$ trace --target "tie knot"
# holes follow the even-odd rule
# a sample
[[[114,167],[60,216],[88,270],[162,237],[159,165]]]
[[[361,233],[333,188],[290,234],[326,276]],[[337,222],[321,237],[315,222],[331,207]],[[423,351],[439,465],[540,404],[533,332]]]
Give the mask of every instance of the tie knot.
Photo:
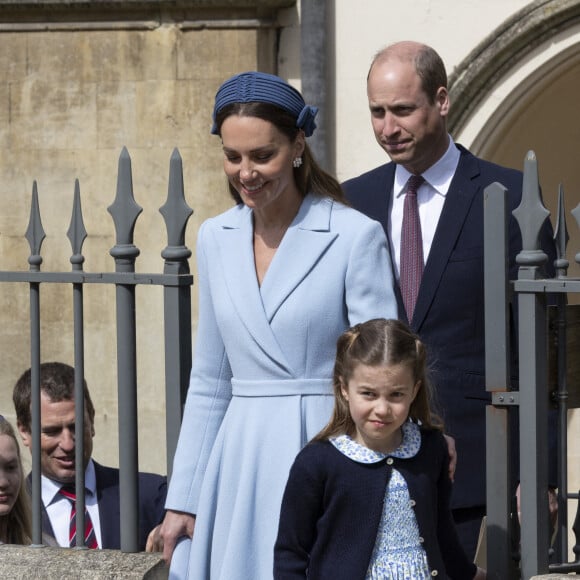
[[[76,501],[76,494],[75,487],[71,485],[66,485],[62,487],[61,488],[59,492],[59,493],[68,499],[72,501]]]
[[[421,175],[412,175],[407,182],[406,189],[406,194],[416,195],[417,191],[420,186],[425,180]]]

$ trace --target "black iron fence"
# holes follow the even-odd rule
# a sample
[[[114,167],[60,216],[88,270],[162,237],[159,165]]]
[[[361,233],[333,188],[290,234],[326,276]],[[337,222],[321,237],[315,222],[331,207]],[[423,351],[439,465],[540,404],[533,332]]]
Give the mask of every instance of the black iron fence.
[[[580,405],[580,353],[571,347],[580,325],[580,310],[567,305],[566,294],[580,291],[580,279],[567,277],[566,243],[567,238],[563,195],[560,191],[555,235],[558,257],[554,279],[541,278],[539,272],[546,257],[539,246],[539,232],[549,213],[542,204],[535,155],[530,151],[525,161],[522,203],[515,213],[522,232],[523,250],[518,256],[519,270],[518,280],[508,281],[507,224],[507,191],[498,183],[485,189],[486,381],[492,400],[487,409],[487,559],[488,577],[503,580],[553,572],[580,572],[580,511],[576,509],[573,544],[574,562],[567,561],[571,542],[568,536],[568,500],[578,500],[578,493],[569,493],[567,482],[567,411]],[[121,485],[121,548],[125,553],[138,551],[138,516],[137,493],[138,454],[136,310],[135,292],[138,285],[156,285],[164,287],[164,327],[166,400],[167,470],[170,475],[189,378],[192,351],[190,250],[185,246],[185,230],[192,211],[185,201],[181,157],[176,149],[171,156],[167,200],[160,210],[167,228],[167,245],[160,254],[164,260],[164,273],[146,274],[134,272],[139,250],[133,243],[134,224],[142,210],[133,196],[131,162],[127,149],[123,149],[119,161],[116,197],[108,209],[115,225],[116,243],[110,251],[115,263],[115,272],[88,273],[83,270],[82,246],[87,234],[83,223],[79,182],[75,183],[71,221],[67,234],[72,248],[70,272],[42,272],[41,248],[45,235],[41,221],[36,183],[33,187],[30,218],[26,236],[30,246],[28,271],[0,271],[0,282],[24,282],[29,284],[32,394],[32,462],[33,544],[42,544],[40,457],[40,305],[42,284],[70,284],[73,303],[76,429],[83,433],[84,413],[84,357],[83,292],[85,284],[110,284],[116,287],[117,362],[119,425],[119,458]],[[553,543],[547,506],[548,472],[548,411],[552,405],[558,414],[558,522]],[[519,410],[521,505],[521,525],[513,507],[510,443],[510,413]],[[515,391],[510,383],[510,325],[509,304],[512,293],[518,304],[519,389]],[[78,518],[84,518],[83,440],[76,438]],[[580,204],[572,213],[580,224]],[[548,295],[556,305],[548,308]]]
[[[84,433],[84,364],[83,293],[86,284],[109,284],[116,287],[117,372],[118,384],[119,439],[121,551],[136,553],[139,549],[138,526],[138,449],[136,320],[139,315],[136,306],[136,288],[140,285],[156,285],[164,288],[164,322],[167,471],[170,476],[190,372],[192,347],[191,326],[191,287],[193,283],[188,261],[192,253],[185,245],[186,226],[192,211],[185,201],[181,157],[176,149],[171,156],[167,200],[160,210],[167,228],[167,246],[160,252],[164,262],[163,273],[149,274],[135,273],[135,263],[140,251],[132,242],[135,223],[142,209],[134,200],[130,155],[124,147],[119,159],[116,197],[108,209],[112,217],[116,233],[116,245],[109,251],[115,263],[115,272],[88,273],[83,270],[82,246],[87,235],[83,221],[79,182],[75,183],[71,222],[67,233],[72,249],[70,272],[42,272],[41,248],[45,235],[41,220],[36,182],[33,186],[30,218],[26,236],[30,246],[29,271],[0,271],[0,282],[27,282],[30,290],[30,323],[32,406],[32,468],[33,544],[42,544],[41,500],[40,409],[40,369],[41,336],[40,303],[43,284],[66,284],[72,288],[76,414],[75,419],[76,432]],[[76,439],[76,463],[77,527],[84,530],[84,444],[82,436]],[[84,541],[83,534],[77,534],[77,546]]]
[[[580,572],[580,511],[577,505],[573,528],[574,540],[568,537],[569,518],[568,501],[578,499],[578,493],[568,493],[567,453],[568,449],[567,418],[569,409],[580,407],[580,384],[579,377],[580,351],[571,349],[570,330],[578,328],[578,307],[567,305],[567,294],[580,292],[580,279],[567,277],[568,262],[566,258],[567,235],[563,192],[560,188],[554,237],[556,245],[555,278],[541,278],[541,267],[548,258],[539,245],[541,227],[550,214],[542,202],[535,153],[529,152],[525,160],[522,199],[520,206],[513,212],[522,233],[522,250],[517,257],[519,267],[517,281],[508,281],[508,239],[507,190],[496,182],[484,191],[485,250],[486,385],[492,404],[487,407],[487,558],[488,578],[504,580],[518,578],[528,579],[537,574]],[[548,507],[549,467],[549,413],[556,414],[558,515],[554,534]],[[517,306],[516,326],[519,367],[519,386],[512,385],[510,379],[510,297]],[[511,452],[510,423],[516,411],[519,415],[519,474],[511,472],[514,465]],[[521,511],[518,515],[513,499],[513,481],[520,477]],[[580,225],[580,204],[572,213]],[[569,561],[569,549],[575,554],[574,562]],[[580,253],[575,259],[580,264]]]

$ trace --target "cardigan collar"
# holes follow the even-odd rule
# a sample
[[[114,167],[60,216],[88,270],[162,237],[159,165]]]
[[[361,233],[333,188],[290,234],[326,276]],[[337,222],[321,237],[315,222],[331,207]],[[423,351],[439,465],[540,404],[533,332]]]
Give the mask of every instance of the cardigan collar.
[[[356,462],[366,464],[377,463],[390,456],[405,459],[413,457],[418,453],[421,445],[421,436],[419,426],[408,421],[402,425],[403,437],[402,441],[398,448],[390,453],[384,453],[372,450],[354,441],[349,435],[345,434],[335,437],[329,438],[332,445],[344,455]]]

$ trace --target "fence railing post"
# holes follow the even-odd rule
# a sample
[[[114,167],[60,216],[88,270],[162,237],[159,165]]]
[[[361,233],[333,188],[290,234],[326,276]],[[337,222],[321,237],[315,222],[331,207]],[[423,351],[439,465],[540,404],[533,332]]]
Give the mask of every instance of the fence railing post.
[[[85,530],[85,467],[84,463],[85,449],[84,435],[85,431],[84,363],[84,314],[83,283],[73,283],[73,317],[74,349],[74,386],[75,408],[75,432],[83,435],[75,438],[75,462],[76,526],[77,530]],[[71,243],[72,253],[70,260],[73,271],[82,271],[82,266],[84,259],[81,252],[84,241],[87,235],[82,216],[79,181],[76,179],[71,220],[67,234]],[[85,547],[85,542],[84,534],[76,533],[76,547]]]
[[[556,358],[557,388],[556,392],[558,407],[557,459],[558,471],[558,532],[556,538],[556,550],[560,563],[568,562],[568,511],[567,502],[568,498],[567,437],[568,388],[567,383],[567,299],[566,294],[560,292],[557,296],[557,341]],[[569,265],[566,255],[566,250],[569,237],[566,224],[565,214],[564,193],[561,184],[558,195],[558,205],[557,222],[554,233],[556,252],[555,270],[557,278],[566,278]]]
[[[126,284],[116,283],[118,392],[120,488],[120,506],[121,548],[123,552],[139,552],[138,519],[139,515],[138,486],[138,443],[137,398],[136,343],[135,284],[130,283]],[[134,201],[130,157],[126,148],[123,148],[119,160],[119,167],[116,196],[114,202],[108,209],[114,221],[116,233],[116,245],[109,251],[115,260],[116,273],[135,273],[135,261],[140,252],[133,242],[134,223],[143,209]]]
[[[182,412],[188,387],[192,356],[191,317],[191,288],[189,283],[174,286],[164,285],[165,360],[166,394],[166,429],[167,473],[169,478],[172,471],[174,453],[177,445],[182,416]],[[176,148],[171,155],[167,201],[160,209],[167,228],[167,246],[160,255],[164,258],[164,273],[181,275],[190,273],[188,260],[191,256],[191,252],[185,245],[185,233],[187,222],[193,211],[185,201],[183,181],[182,159]]]
[[[509,413],[509,404],[517,404],[517,393],[508,392],[510,387],[509,300],[508,276],[507,189],[496,182],[484,189],[484,255],[486,390],[492,394],[492,405],[488,405],[486,411],[486,482],[487,506],[486,517],[487,539],[487,572],[490,579],[506,580],[514,577],[515,569],[511,553],[510,530],[510,489],[511,475]]]
[[[521,533],[521,568],[523,579],[548,572],[549,525],[547,496],[548,484],[547,440],[548,434],[547,351],[547,331],[546,298],[544,292],[519,292],[518,298],[519,342],[520,425]],[[515,259],[519,265],[518,280],[535,280],[539,278],[539,267],[548,260],[539,243],[541,227],[550,214],[542,204],[535,153],[529,151],[524,162],[524,177],[521,204],[513,213],[519,224],[522,236],[522,250]]]
[[[32,281],[29,283],[30,299],[31,385],[31,419],[32,463],[31,485],[32,493],[32,545],[42,545],[42,515],[41,504],[42,500],[41,483],[41,439],[40,424],[41,420],[40,401],[40,364],[41,360],[40,347],[40,283]],[[35,180],[33,184],[30,217],[28,226],[25,236],[29,243],[31,253],[28,259],[30,272],[39,272],[43,261],[40,252],[45,235],[40,216],[37,185]]]

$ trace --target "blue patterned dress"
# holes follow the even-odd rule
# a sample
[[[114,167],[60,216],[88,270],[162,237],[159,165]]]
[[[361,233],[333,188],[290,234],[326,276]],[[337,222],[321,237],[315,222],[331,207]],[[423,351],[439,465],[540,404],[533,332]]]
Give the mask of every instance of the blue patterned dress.
[[[407,485],[403,477],[397,470],[393,469],[392,474],[386,489],[383,507],[383,512],[373,552],[365,580],[425,580],[431,578],[426,552],[423,548],[418,526],[413,509],[414,502],[410,498]],[[402,426],[403,436],[402,444],[392,453],[386,454],[374,451],[352,440],[347,434],[329,440],[343,454],[353,460],[362,463],[377,463],[387,458],[387,463],[393,462],[391,457],[410,458],[417,454],[421,445],[421,436],[419,426],[409,422]]]

